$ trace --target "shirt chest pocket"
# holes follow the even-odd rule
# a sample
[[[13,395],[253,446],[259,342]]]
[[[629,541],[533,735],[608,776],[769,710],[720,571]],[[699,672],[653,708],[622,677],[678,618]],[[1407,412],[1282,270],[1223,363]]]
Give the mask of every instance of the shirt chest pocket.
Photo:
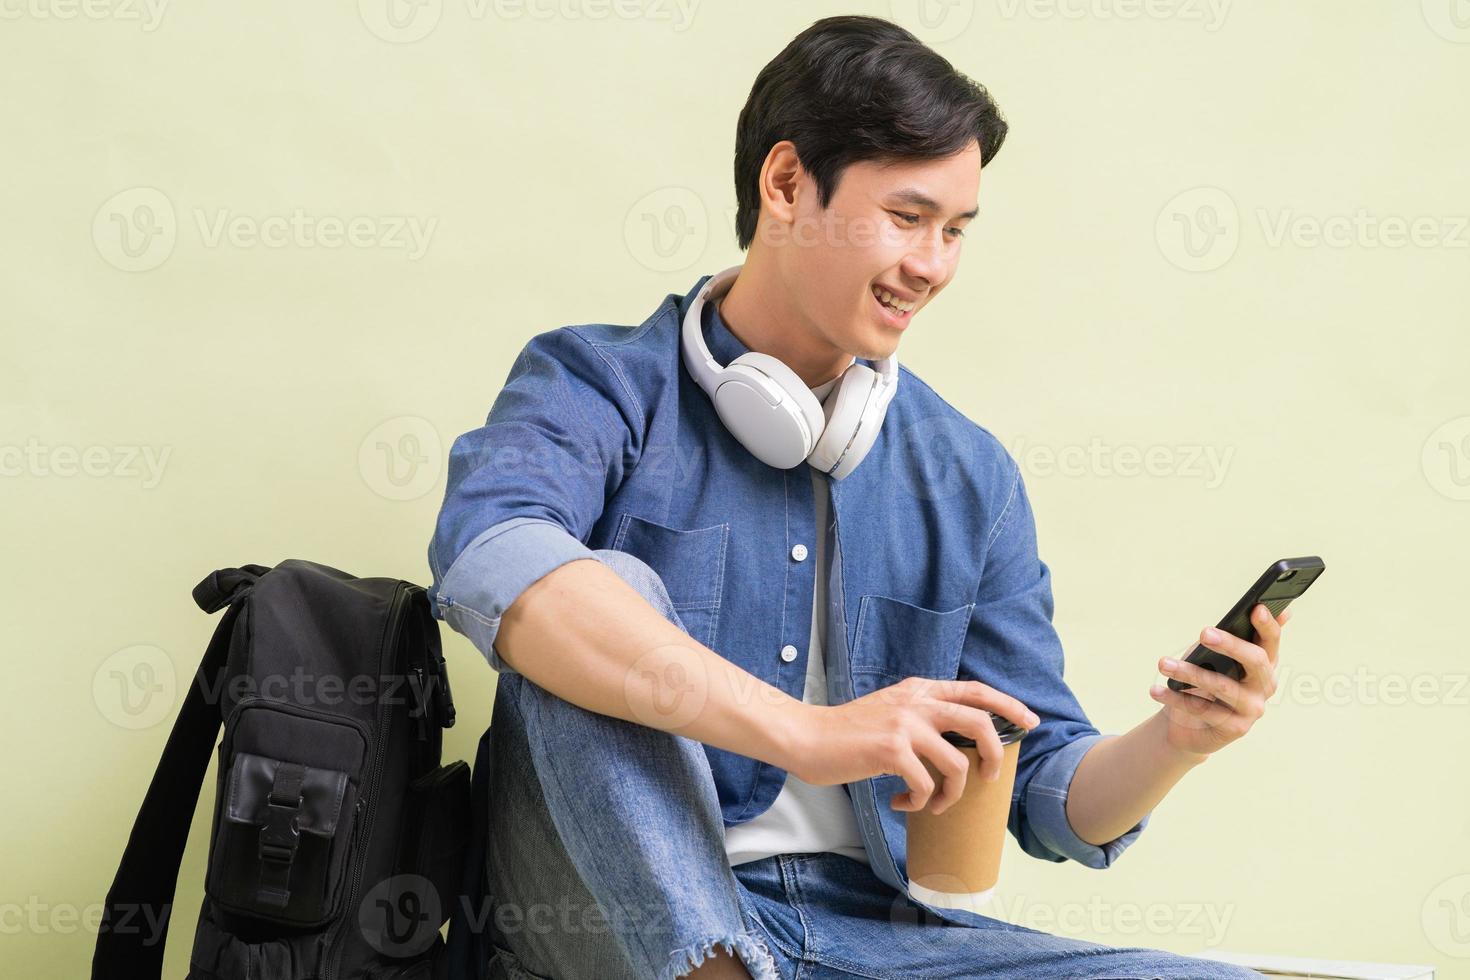
[[[689,635],[706,646],[714,647],[722,597],[729,524],[723,523],[696,529],[676,529],[625,512],[621,517],[611,548],[637,556],[661,577],[676,613]]]
[[[883,595],[872,594],[860,596],[852,659],[854,698],[899,682],[910,675],[947,680],[956,678],[973,603],[967,603],[948,610],[935,610]]]

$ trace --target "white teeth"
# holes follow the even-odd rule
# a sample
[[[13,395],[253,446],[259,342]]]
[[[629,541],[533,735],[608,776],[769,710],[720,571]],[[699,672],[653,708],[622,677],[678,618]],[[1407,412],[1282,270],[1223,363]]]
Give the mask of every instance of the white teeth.
[[[874,287],[873,292],[876,297],[886,305],[900,312],[907,312],[911,311],[915,308],[916,303],[897,300],[890,292],[880,287]]]

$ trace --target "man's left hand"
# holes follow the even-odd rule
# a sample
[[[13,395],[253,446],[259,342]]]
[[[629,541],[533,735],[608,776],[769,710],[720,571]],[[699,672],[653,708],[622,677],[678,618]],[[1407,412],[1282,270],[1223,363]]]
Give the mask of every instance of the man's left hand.
[[[1238,662],[1245,671],[1241,682],[1182,660],[1162,658],[1158,666],[1164,675],[1194,686],[1190,691],[1175,691],[1162,684],[1150,688],[1150,695],[1162,704],[1169,720],[1168,743],[1183,752],[1203,756],[1213,752],[1243,736],[1264,715],[1266,702],[1277,690],[1276,675],[1281,631],[1292,612],[1285,609],[1279,617],[1273,617],[1264,604],[1257,604],[1251,614],[1257,642],[1252,643],[1210,627],[1201,632],[1199,643]]]

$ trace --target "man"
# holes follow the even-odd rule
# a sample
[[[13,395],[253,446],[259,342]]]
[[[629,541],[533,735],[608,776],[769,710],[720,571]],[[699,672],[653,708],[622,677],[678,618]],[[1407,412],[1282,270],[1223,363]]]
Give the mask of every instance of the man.
[[[1260,645],[1202,634],[1202,642],[1244,664],[1245,682],[1160,662],[1205,696],[1154,688],[1160,711],[1121,737],[1097,732],[1064,682],[1047,565],[1038,559],[1033,514],[1017,465],[989,431],[968,420],[893,357],[904,332],[955,276],[985,166],[1000,149],[1007,127],[989,94],[900,27],[875,17],[843,16],[817,20],[760,72],[738,121],[735,170],[742,266],[700,279],[686,296],[669,295],[639,327],[569,326],[534,336],[518,357],[485,425],[455,440],[444,504],[429,551],[435,613],[472,640],[498,672],[488,849],[497,967],[507,976],[608,977],[1066,976],[1239,977],[1256,973],[1209,960],[1067,940],[968,911],[919,903],[908,896],[905,813],[952,806],[966,779],[966,758],[940,735],[955,730],[976,740],[982,779],[997,772],[1002,753],[989,711],[1029,730],[1021,745],[1008,828],[1029,855],[1104,869],[1141,834],[1152,808],[1185,773],[1251,727],[1272,688],[1282,620],[1255,618]],[[924,762],[945,776],[938,792]]]

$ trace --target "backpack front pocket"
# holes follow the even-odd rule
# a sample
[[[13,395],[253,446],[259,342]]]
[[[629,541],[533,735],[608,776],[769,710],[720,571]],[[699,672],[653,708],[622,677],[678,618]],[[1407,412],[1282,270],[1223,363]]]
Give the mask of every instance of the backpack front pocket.
[[[356,726],[312,716],[306,708],[267,702],[243,702],[231,719],[221,763],[228,766],[220,785],[207,893],[222,909],[284,924],[319,927],[337,915],[358,814],[359,783],[366,745]],[[275,716],[266,721],[261,712]]]

